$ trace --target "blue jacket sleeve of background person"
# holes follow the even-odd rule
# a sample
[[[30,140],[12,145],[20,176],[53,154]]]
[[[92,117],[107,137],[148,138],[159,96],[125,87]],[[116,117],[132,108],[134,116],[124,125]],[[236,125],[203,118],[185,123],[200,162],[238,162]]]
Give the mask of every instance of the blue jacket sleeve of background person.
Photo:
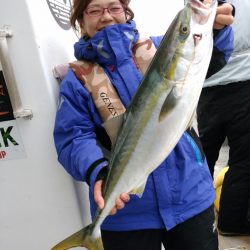
[[[234,47],[234,38],[233,31],[231,26],[226,26],[221,30],[214,31],[214,47],[210,64],[208,70],[206,78],[208,78],[212,75],[216,73],[224,67],[228,61],[233,51]]]
[[[212,55],[211,62],[209,66],[206,78],[208,78],[219,71],[220,70],[225,66],[229,59],[229,58],[233,52],[234,46],[234,37],[233,33],[232,26],[226,26],[221,30],[214,30],[214,47]],[[218,0],[218,6],[227,2],[226,0]],[[235,8],[232,4],[233,8],[233,17],[235,14]]]

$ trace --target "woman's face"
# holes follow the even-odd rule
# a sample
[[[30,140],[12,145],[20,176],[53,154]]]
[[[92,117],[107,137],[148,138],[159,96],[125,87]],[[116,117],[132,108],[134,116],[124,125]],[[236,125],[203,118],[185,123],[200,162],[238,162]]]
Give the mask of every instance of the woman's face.
[[[99,31],[105,27],[109,25],[115,24],[126,23],[126,16],[123,8],[119,0],[92,0],[84,11],[83,16],[83,21],[81,27],[84,33],[90,37],[92,37]]]

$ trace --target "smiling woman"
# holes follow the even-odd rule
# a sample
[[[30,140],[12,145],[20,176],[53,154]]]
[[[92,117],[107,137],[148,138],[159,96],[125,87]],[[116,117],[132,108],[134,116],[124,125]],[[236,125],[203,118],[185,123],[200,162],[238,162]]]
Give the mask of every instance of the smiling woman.
[[[90,207],[93,223],[57,245],[52,249],[65,249],[78,246],[87,246],[91,249],[103,250],[102,241],[105,250],[127,249],[132,250],[161,250],[161,243],[169,250],[218,250],[217,232],[213,230],[214,216],[212,204],[215,196],[211,177],[196,134],[193,129],[186,129],[206,73],[212,51],[212,30],[218,2],[213,0],[213,4],[208,8],[198,0],[191,0],[176,18],[166,36],[148,37],[146,39],[141,36],[141,27],[137,28],[132,11],[128,6],[129,0],[74,0],[71,23],[74,28],[78,22],[82,35],[74,46],[77,62],[70,64],[70,68],[60,86],[60,105],[57,111],[54,130],[54,139],[59,161],[75,180],[86,182],[89,186]],[[143,14],[141,21],[144,27],[148,28],[149,24],[155,25],[150,35],[163,35],[177,11],[166,9],[164,1],[141,1],[137,8],[138,13]],[[178,64],[180,57],[186,62],[196,62],[192,60],[184,60],[189,54],[199,56],[199,53],[192,53],[195,46],[193,33],[195,29],[207,35],[199,44],[199,51],[206,56],[200,65],[201,71],[196,67],[185,67],[196,70],[196,74],[181,70],[183,64]],[[196,83],[194,88],[187,84],[189,91],[184,91],[178,80],[185,75],[198,76],[188,83]],[[226,27],[214,37],[220,42],[221,35],[226,43],[230,43],[232,34],[230,27]],[[112,144],[108,129],[105,125],[109,121],[112,131],[120,130],[116,144]],[[192,18],[198,7],[200,16],[209,17],[205,25]],[[173,123],[167,117],[185,117],[186,121]],[[189,105],[182,105],[187,99],[188,93],[192,94]],[[181,93],[182,88],[184,94],[177,98],[176,92]],[[188,117],[183,115],[188,107]],[[132,0],[133,4],[138,4],[139,0]],[[158,27],[163,27],[163,31],[157,31]],[[224,46],[220,46],[220,50],[224,53]],[[179,0],[181,4],[177,8],[183,7],[183,2]],[[173,112],[174,107],[178,107],[178,111]],[[124,118],[117,115],[125,113]],[[121,112],[109,112],[114,109]],[[123,122],[119,129],[119,120]],[[108,109],[107,117],[103,115]]]

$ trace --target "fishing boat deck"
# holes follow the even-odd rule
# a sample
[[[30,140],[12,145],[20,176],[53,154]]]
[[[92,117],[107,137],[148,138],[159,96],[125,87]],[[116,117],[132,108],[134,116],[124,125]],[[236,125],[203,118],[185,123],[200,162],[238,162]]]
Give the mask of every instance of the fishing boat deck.
[[[250,250],[250,239],[249,235],[248,237],[242,236],[238,237],[224,237],[219,235],[219,249],[222,250]]]

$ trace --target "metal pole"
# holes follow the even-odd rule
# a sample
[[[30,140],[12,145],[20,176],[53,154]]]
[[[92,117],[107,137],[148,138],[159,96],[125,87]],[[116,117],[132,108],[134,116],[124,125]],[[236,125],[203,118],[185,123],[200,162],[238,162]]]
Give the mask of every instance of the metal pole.
[[[7,38],[13,37],[12,36],[12,32],[8,27],[4,27],[6,28],[0,29],[0,59],[3,71],[4,76],[9,94],[10,97],[13,110],[13,114],[15,118],[19,118],[30,119],[33,117],[32,111],[28,109],[24,109],[22,106],[21,98],[20,97],[17,86],[15,77],[13,71],[9,55],[9,51],[8,47]]]

